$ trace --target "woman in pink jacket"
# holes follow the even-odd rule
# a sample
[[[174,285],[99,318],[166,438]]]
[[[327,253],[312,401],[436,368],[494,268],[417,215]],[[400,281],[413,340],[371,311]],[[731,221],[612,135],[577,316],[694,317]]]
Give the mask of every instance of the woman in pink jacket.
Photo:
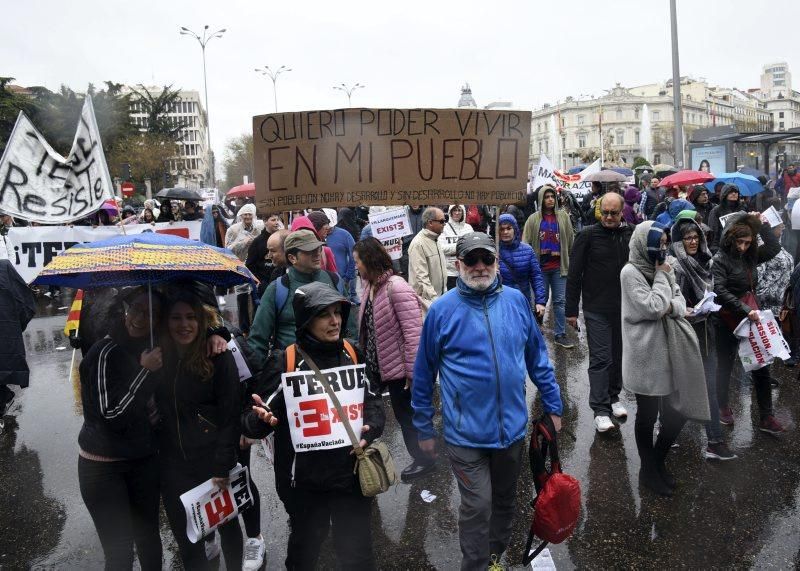
[[[379,240],[370,237],[356,243],[354,250],[354,260],[362,281],[362,301],[359,311],[359,342],[364,353],[367,376],[389,389],[393,411],[401,427],[405,445],[414,462],[401,472],[401,479],[406,482],[422,476],[434,469],[435,463],[419,449],[417,432],[412,423],[413,413],[410,390],[414,365],[422,327],[422,310],[417,296],[405,280],[393,274],[392,260]]]

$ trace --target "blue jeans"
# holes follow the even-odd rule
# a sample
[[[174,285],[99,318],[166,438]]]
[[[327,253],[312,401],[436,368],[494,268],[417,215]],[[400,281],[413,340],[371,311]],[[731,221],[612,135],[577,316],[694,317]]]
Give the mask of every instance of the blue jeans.
[[[358,306],[360,303],[357,292],[357,277],[352,278],[344,281],[344,293],[350,302]]]
[[[566,277],[561,276],[561,270],[559,269],[544,271],[542,273],[545,285],[545,304],[546,304],[552,290],[553,308],[555,319],[555,326],[554,335],[557,337],[566,334],[565,299]]]

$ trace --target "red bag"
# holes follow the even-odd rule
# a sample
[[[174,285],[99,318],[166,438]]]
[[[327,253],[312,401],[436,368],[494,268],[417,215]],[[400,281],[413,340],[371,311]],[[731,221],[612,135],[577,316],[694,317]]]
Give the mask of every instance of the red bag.
[[[467,209],[466,219],[466,223],[474,227],[481,224],[482,220],[481,214],[479,209],[477,205],[470,205]]]
[[[523,558],[523,565],[527,566],[544,548],[549,543],[559,544],[571,536],[578,522],[580,511],[581,492],[578,480],[562,472],[558,453],[555,428],[549,416],[545,415],[542,419],[534,421],[532,428],[531,442],[529,452],[530,462],[537,494],[532,503],[535,510]],[[532,553],[531,548],[534,535],[544,540]],[[550,461],[550,470],[547,469],[546,460],[549,455]]]

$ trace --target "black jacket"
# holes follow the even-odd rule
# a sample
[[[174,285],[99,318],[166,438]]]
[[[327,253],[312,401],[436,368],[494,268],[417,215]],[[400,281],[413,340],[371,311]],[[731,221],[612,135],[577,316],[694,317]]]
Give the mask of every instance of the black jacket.
[[[109,335],[93,345],[80,364],[81,397],[84,422],[79,434],[79,444],[81,449],[91,454],[115,458],[134,459],[146,457],[155,452],[154,432],[149,417],[148,401],[153,396],[158,376],[139,365],[140,356],[147,346],[148,338],[130,338],[121,323]]]
[[[742,213],[729,219],[723,231],[719,251],[713,256],[712,271],[714,279],[714,290],[717,295],[716,302],[726,309],[734,312],[740,321],[753,309],[739,299],[751,289],[755,291],[758,284],[757,266],[773,258],[780,252],[781,246],[770,227],[746,213]],[[757,245],[757,238],[754,238],[749,250],[743,255],[739,254],[734,243],[727,233],[733,225],[742,222],[750,225],[754,236],[760,235],[764,243],[760,246]]]
[[[714,207],[709,213],[707,223],[711,232],[711,239],[709,245],[710,250],[714,253],[718,251],[723,229],[719,218],[725,215],[745,210],[739,201],[732,208],[726,197],[732,192],[739,192],[738,187],[727,184],[721,189],[720,200],[720,204]]]
[[[35,313],[35,302],[33,294],[14,268],[9,260],[0,260],[0,384],[13,384],[25,388],[29,383],[29,370],[26,360],[23,332]]]
[[[629,244],[633,229],[623,222],[621,226],[612,230],[605,227],[600,223],[585,227],[576,237],[570,256],[569,272],[567,277],[565,314],[570,317],[577,317],[580,297],[583,296],[583,307],[585,311],[604,313],[619,313],[621,309],[621,289],[619,277],[621,270],[628,261]]]
[[[155,392],[161,419],[159,427],[159,438],[160,452],[169,459],[192,460],[207,458],[212,468],[212,475],[225,478],[237,462],[240,431],[241,391],[237,367],[231,353],[227,351],[211,358],[214,370],[212,378],[203,381],[182,368],[180,360],[169,359],[161,371],[161,379]]]

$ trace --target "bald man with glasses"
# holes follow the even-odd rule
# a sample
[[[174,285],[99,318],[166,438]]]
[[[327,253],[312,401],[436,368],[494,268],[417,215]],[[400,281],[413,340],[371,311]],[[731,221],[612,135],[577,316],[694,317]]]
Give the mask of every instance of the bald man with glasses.
[[[588,226],[577,235],[572,249],[567,280],[565,312],[568,324],[578,329],[579,304],[582,299],[590,359],[588,371],[590,386],[590,406],[594,413],[596,430],[603,433],[616,427],[610,417],[624,418],[628,412],[619,400],[622,384],[621,290],[619,275],[628,258],[632,228],[622,220],[624,201],[622,196],[613,191],[602,196],[600,206],[601,223]]]
[[[414,237],[409,246],[408,252],[409,262],[409,284],[428,307],[436,299],[445,293],[447,280],[446,260],[443,252],[438,244],[438,237],[443,231],[446,221],[444,213],[440,208],[429,207],[422,214],[423,229]]]

